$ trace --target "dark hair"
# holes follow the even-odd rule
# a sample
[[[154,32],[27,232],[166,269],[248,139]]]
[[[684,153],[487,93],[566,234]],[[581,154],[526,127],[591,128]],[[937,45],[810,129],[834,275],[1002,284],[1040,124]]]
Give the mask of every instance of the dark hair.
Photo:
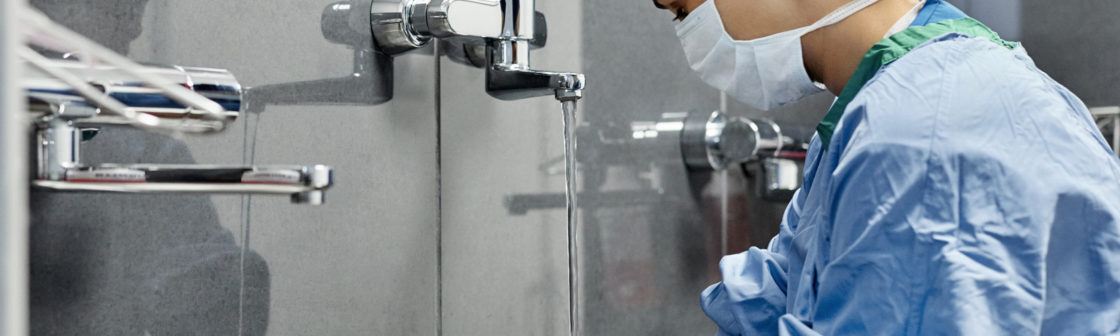
[[[653,0],[653,2],[654,6],[660,9],[667,9],[667,8],[660,4],[657,0]]]

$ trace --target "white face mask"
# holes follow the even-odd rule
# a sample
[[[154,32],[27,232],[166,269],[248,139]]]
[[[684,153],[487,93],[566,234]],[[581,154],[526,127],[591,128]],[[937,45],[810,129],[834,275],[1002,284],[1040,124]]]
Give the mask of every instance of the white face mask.
[[[736,41],[727,33],[713,0],[708,0],[677,25],[677,32],[690,65],[706,83],[753,107],[763,110],[769,110],[824,90],[811,80],[804,66],[801,42],[801,37],[813,31],[839,22],[873,4],[879,0],[855,0],[830,13],[812,25],[749,41]]]

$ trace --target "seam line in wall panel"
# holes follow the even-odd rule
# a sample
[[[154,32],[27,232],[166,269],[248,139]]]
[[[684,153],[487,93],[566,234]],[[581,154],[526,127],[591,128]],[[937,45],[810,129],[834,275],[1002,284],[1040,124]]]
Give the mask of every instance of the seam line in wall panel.
[[[442,299],[443,295],[442,288],[442,201],[443,197],[442,186],[442,150],[441,98],[441,49],[438,42],[433,44],[434,74],[434,100],[436,148],[435,152],[436,158],[436,235],[436,293],[435,298],[436,302],[436,321],[435,330],[436,336],[442,336]]]
[[[725,170],[721,172],[723,185],[720,200],[720,207],[721,211],[720,218],[720,231],[721,255],[726,255],[730,254],[729,247],[729,222],[730,206],[729,191],[730,177],[729,170]],[[720,91],[720,99],[719,104],[720,112],[725,113],[729,113],[729,96],[725,93]]]
[[[250,253],[251,215],[252,195],[241,195],[241,216],[240,233],[241,243],[239,263],[238,324],[238,335],[245,335],[245,309],[247,293],[246,288],[247,284],[245,271],[247,254]],[[251,166],[255,164],[255,156],[257,135],[259,128],[261,115],[250,113],[245,114],[243,122],[243,143],[242,164]]]

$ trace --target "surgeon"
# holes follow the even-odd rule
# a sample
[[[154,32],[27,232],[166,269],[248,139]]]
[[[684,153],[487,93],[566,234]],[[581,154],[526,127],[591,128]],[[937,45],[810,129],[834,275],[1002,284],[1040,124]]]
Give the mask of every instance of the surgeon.
[[[764,250],[756,248],[721,260],[722,281],[702,292],[701,307],[718,326],[718,335],[1091,335],[1120,334],[1120,162],[1103,139],[1086,107],[1077,97],[1037,68],[1022,45],[1005,39],[944,1],[932,0],[654,0],[678,19],[677,31],[690,65],[706,83],[749,105],[766,111],[826,89],[838,97],[819,125],[807,159],[803,186],[787,209],[779,233]]]

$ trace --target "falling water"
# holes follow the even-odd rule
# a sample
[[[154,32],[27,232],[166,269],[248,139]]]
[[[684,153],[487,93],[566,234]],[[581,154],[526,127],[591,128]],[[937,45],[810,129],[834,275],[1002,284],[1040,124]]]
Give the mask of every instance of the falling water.
[[[576,200],[577,187],[576,170],[576,139],[575,135],[577,102],[573,100],[562,101],[564,135],[565,179],[566,183],[565,187],[567,218],[567,229],[569,274],[569,309],[570,335],[576,335],[579,330],[577,320],[579,315],[577,311],[578,303],[578,274],[577,241],[577,226],[578,222]]]
[[[245,279],[245,268],[246,256],[249,252],[252,195],[242,195],[241,200],[242,213],[241,224],[241,245],[240,268],[239,315],[239,322],[238,335],[244,334],[244,311],[245,291],[246,286]],[[255,162],[256,143],[260,120],[260,115],[257,113],[244,113],[245,119],[243,134],[243,154],[242,163],[251,167]]]

